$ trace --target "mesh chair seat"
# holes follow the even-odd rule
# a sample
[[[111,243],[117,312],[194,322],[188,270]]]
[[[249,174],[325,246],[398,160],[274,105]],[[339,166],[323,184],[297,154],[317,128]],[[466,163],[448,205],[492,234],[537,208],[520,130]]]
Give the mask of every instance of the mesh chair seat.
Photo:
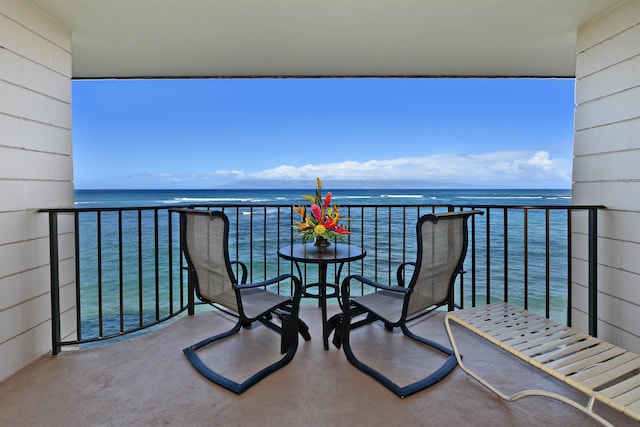
[[[402,311],[404,304],[404,294],[401,294],[383,290],[360,296],[351,298],[351,302],[356,305],[369,312],[373,313],[378,317],[385,319],[394,324],[400,321],[402,317]]]
[[[290,302],[291,298],[289,297],[277,294],[257,288],[253,288],[251,289],[244,289],[240,290],[243,308],[246,317],[251,318],[256,318],[265,313]]]

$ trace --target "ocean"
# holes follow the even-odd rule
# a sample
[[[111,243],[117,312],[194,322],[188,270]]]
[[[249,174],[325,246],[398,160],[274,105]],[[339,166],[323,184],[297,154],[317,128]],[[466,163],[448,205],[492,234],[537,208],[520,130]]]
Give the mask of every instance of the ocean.
[[[79,215],[80,308],[83,338],[119,335],[123,331],[138,328],[171,315],[184,298],[184,291],[177,287],[180,267],[168,268],[167,264],[179,262],[174,254],[179,235],[177,224],[171,230],[165,209],[193,204],[242,205],[235,219],[239,222],[260,215],[266,223],[273,217],[280,215],[278,210],[268,206],[308,204],[301,195],[313,195],[315,188],[306,189],[264,190],[75,190],[75,207],[90,210]],[[477,221],[479,241],[474,242],[477,304],[483,304],[485,298],[502,299],[506,293],[510,301],[521,305],[526,297],[530,307],[544,315],[546,295],[550,295],[551,317],[559,321],[566,321],[567,292],[567,215],[565,210],[548,213],[534,209],[525,217],[521,208],[510,210],[508,224],[503,218],[504,210],[494,206],[532,207],[549,206],[558,207],[571,205],[571,190],[494,190],[338,189],[325,188],[322,192],[332,191],[334,204],[339,204],[344,215],[346,207],[374,205],[389,207],[388,214],[375,214],[375,233],[367,232],[367,237],[358,241],[369,253],[363,261],[363,271],[374,272],[380,282],[394,285],[395,269],[405,255],[407,261],[415,257],[415,248],[402,242],[395,244],[396,232],[391,238],[391,229],[402,228],[402,221],[391,209],[398,206],[448,205],[473,207],[492,212]],[[273,236],[259,230],[261,222],[256,220],[258,231],[251,236],[239,235],[232,247],[234,259],[250,262],[250,280],[276,275],[270,270],[273,260],[263,263],[263,254],[274,255],[278,247],[268,245]],[[95,213],[94,208],[154,208],[140,213],[136,210]],[[465,304],[471,301],[470,276],[467,272],[463,291]],[[471,271],[471,254],[469,250],[464,270]],[[523,236],[525,221],[529,230],[526,245]],[[552,288],[547,290],[546,276],[551,276]],[[525,287],[522,283],[525,269],[528,283]],[[548,216],[549,243],[545,238]],[[551,262],[544,261],[548,249]],[[484,233],[491,226],[491,233]]]
[[[571,190],[526,189],[508,190],[475,189],[463,190],[422,190],[408,189],[404,190],[352,189],[340,189],[332,190],[328,188],[324,191],[332,191],[335,203],[340,205],[357,204],[443,204],[466,205],[567,205],[571,203]],[[167,206],[185,204],[228,203],[253,203],[257,205],[272,204],[303,204],[307,202],[300,197],[305,194],[313,195],[315,188],[304,189],[270,190],[261,189],[257,190],[244,189],[238,190],[215,189],[211,190],[75,190],[75,208],[95,207]]]

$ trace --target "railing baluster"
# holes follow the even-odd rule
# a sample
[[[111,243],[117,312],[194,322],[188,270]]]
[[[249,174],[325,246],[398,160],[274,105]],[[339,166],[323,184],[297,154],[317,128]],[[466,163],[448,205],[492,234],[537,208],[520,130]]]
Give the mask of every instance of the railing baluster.
[[[525,208],[523,214],[524,214],[523,223],[523,241],[524,243],[523,268],[524,290],[523,288],[524,298],[524,308],[528,310],[529,302],[529,286],[528,288],[529,280],[529,265],[528,267],[529,259],[529,249],[528,245],[529,241],[528,234],[528,217],[529,209]]]
[[[123,244],[122,221],[122,211],[118,211],[118,263],[119,281],[118,279],[119,287],[118,285],[119,293],[119,325],[121,334],[125,330],[124,323],[124,291],[123,268]]]
[[[159,295],[160,291],[159,272],[159,226],[158,222],[159,218],[158,214],[158,210],[154,210],[154,277],[154,286],[155,314],[155,318],[158,322],[160,318],[160,302]]]
[[[263,248],[262,252],[263,256],[263,279],[261,280],[266,280],[268,276],[267,275],[267,245],[268,241],[267,234],[267,208],[263,206]],[[278,289],[279,291],[279,284]]]
[[[589,244],[589,254],[588,267],[589,271],[588,276],[589,285],[588,292],[589,322],[589,334],[597,338],[598,307],[597,302],[598,283],[597,278],[597,242],[598,238],[597,231],[597,209],[592,208],[588,210]]]
[[[547,318],[550,317],[550,213],[549,209],[545,209],[545,273],[545,314]]]
[[[98,269],[97,267],[98,283],[98,326],[99,330],[98,335],[100,337],[104,337],[103,324],[102,283],[102,231],[101,233],[102,228],[101,211],[97,211],[97,261]]]
[[[388,272],[387,279],[387,283],[392,283],[392,259],[391,255],[392,251],[392,228],[393,218],[392,209],[390,206],[388,209],[388,217],[387,221],[388,225],[388,240],[387,238],[389,255],[387,258],[387,267]]]
[[[142,225],[142,215],[143,211],[139,209],[137,219],[137,225],[138,239],[137,243],[138,253],[138,282],[139,302],[138,300],[139,313],[138,317],[139,319],[138,324],[140,328],[144,325],[143,312],[144,314],[143,293],[143,251],[142,244],[143,240]]]
[[[360,247],[365,247],[365,242],[364,238],[365,234],[364,224],[365,222],[365,212],[364,207],[361,207],[361,212],[360,219],[361,217],[360,238]],[[364,276],[364,261],[362,261],[361,264],[361,269],[360,274]],[[361,294],[364,294],[364,290],[363,286],[361,286]]]
[[[503,209],[503,277],[504,275],[503,284],[503,298],[505,302],[509,302],[509,240],[508,217],[508,210],[505,206]]]
[[[471,257],[472,269],[471,273],[472,275],[472,307],[476,307],[476,291],[477,287],[476,282],[477,277],[476,272],[476,265],[477,253],[476,246],[477,248],[476,235],[476,219],[475,215],[471,215],[472,229],[471,237],[472,245],[472,259]],[[461,308],[464,308],[464,303],[463,294],[460,295],[462,300],[461,304]]]
[[[81,286],[82,282],[80,272],[81,259],[79,239],[80,233],[80,213],[76,211],[73,212],[74,224],[74,252],[76,261],[75,264],[75,278],[76,286],[75,290],[76,310],[76,332],[78,340],[82,340],[81,319],[82,306],[81,299]],[[57,231],[53,234],[50,230],[50,239],[57,242]],[[55,220],[57,224],[57,219],[55,219]],[[50,219],[51,224],[52,219]]]
[[[491,209],[487,207],[486,212],[486,260],[485,264],[486,272],[486,302],[487,304],[491,303],[491,268],[490,264],[491,260],[491,241],[490,237],[491,223]]]
[[[374,220],[374,250],[373,248],[374,254],[374,280],[377,281],[378,279],[378,270],[379,272],[378,263],[378,258],[379,260],[378,253],[378,207],[375,207],[374,210],[375,215]]]
[[[173,230],[172,217],[170,212],[167,212],[167,239],[168,243],[167,247],[168,265],[168,275],[169,297],[169,314],[170,316],[174,314],[174,306],[173,295],[174,291],[173,286]]]
[[[567,240],[567,297],[568,301],[567,308],[567,317],[566,324],[571,327],[572,325],[572,318],[571,309],[573,300],[572,297],[572,261],[571,259],[573,251],[572,242],[572,212],[567,210],[567,232],[566,236]]]

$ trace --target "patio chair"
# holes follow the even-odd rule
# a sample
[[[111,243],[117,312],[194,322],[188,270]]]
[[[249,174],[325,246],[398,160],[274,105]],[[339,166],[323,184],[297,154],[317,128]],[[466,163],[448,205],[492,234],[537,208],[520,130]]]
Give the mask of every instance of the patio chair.
[[[466,211],[429,214],[420,217],[417,223],[417,262],[405,262],[398,267],[396,274],[398,286],[387,286],[358,275],[350,275],[343,280],[341,287],[341,298],[343,314],[334,320],[336,331],[334,335],[334,344],[338,347],[343,346],[345,354],[350,363],[375,379],[402,398],[422,390],[439,381],[451,372],[457,365],[456,358],[452,350],[426,338],[417,335],[409,330],[407,323],[432,311],[439,307],[447,305],[450,311],[454,309],[453,298],[453,288],[456,278],[461,272],[467,248],[467,221],[470,216],[483,211]],[[404,335],[418,342],[434,348],[445,355],[446,359],[442,366],[426,377],[405,386],[401,386],[357,358],[350,343],[350,333],[355,329],[380,320],[388,331],[392,331],[394,327],[399,326]],[[375,291],[361,296],[352,296],[350,292],[351,283],[356,281],[373,287]],[[409,266],[413,266],[413,272],[407,286],[405,286],[405,276],[411,272]]]
[[[232,329],[201,341],[184,349],[184,353],[195,369],[211,381],[236,393],[240,394],[268,375],[283,367],[293,359],[298,346],[298,332],[307,340],[310,338],[307,325],[299,319],[299,306],[301,295],[301,282],[295,275],[283,274],[268,280],[246,284],[247,268],[242,262],[230,261],[228,248],[229,220],[224,213],[217,211],[178,209],[180,213],[181,239],[183,250],[188,266],[190,283],[193,283],[197,298],[238,317],[238,321]],[[239,383],[218,373],[204,363],[197,353],[199,349],[237,333],[243,328],[248,328],[257,321],[280,333],[281,339],[280,351],[283,357],[254,374],[243,382]],[[268,287],[284,281],[291,283],[292,296],[287,296],[269,291]],[[239,284],[233,270],[234,263],[242,270],[241,280]],[[280,320],[281,325],[274,323],[274,316]]]

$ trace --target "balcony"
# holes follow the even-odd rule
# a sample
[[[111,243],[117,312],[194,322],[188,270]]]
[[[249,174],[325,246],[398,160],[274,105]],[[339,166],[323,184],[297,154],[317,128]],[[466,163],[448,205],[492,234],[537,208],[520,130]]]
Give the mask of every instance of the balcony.
[[[77,280],[70,285],[61,279],[60,269],[52,268],[52,344],[55,354],[68,347],[80,351],[64,351],[55,358],[44,358],[0,385],[0,393],[11,398],[0,403],[0,421],[11,424],[29,412],[36,424],[50,416],[44,407],[62,415],[58,421],[73,425],[92,418],[98,424],[152,424],[160,422],[196,424],[246,425],[255,423],[325,425],[359,424],[446,423],[457,425],[531,425],[532,421],[554,425],[588,425],[594,421],[559,403],[537,398],[505,405],[457,369],[438,385],[403,401],[351,366],[339,350],[322,351],[320,313],[315,301],[304,301],[300,316],[311,326],[312,342],[302,342],[293,362],[238,398],[203,379],[182,356],[182,348],[231,325],[233,318],[192,301],[180,247],[178,214],[165,207],[49,209],[53,267],[73,261]],[[349,241],[367,249],[367,258],[344,267],[341,275],[356,273],[393,283],[396,265],[415,257],[415,222],[420,215],[431,212],[471,209],[485,210],[485,215],[469,220],[469,245],[464,272],[456,285],[455,304],[463,308],[505,299],[571,325],[572,274],[587,274],[591,279],[590,292],[596,295],[595,242],[598,206],[394,205],[344,205],[352,233]],[[295,272],[292,263],[276,258],[277,249],[292,242],[295,215],[290,205],[197,205],[193,207],[224,210],[231,220],[230,249],[233,257],[249,264],[252,282],[284,272]],[[504,389],[545,388],[575,396],[574,391],[544,376],[474,336],[457,329],[461,347],[469,365]],[[399,383],[421,373],[438,356],[406,342],[399,343],[405,351],[400,357],[387,346],[371,348],[368,343],[382,338],[407,341],[399,334],[389,337],[381,327],[353,335],[359,349],[375,351],[375,357],[397,360]],[[587,237],[589,258],[582,264],[571,263],[573,222],[586,220],[591,226]],[[234,341],[225,352],[262,353],[278,340],[270,340],[265,327],[251,332],[256,339]],[[448,341],[442,323],[443,311],[414,321],[413,329],[447,345]],[[75,252],[70,258],[58,253],[58,240],[73,236]],[[148,334],[104,346],[91,344],[137,334],[146,329],[152,329]],[[317,278],[317,271],[308,266],[302,270],[303,280]],[[27,409],[25,405],[36,395],[47,404]],[[603,407],[601,414],[611,420],[627,421]],[[330,299],[329,314],[340,310]],[[49,392],[51,383],[65,393]],[[74,233],[57,231],[60,224]],[[287,410],[276,416],[280,403]]]

